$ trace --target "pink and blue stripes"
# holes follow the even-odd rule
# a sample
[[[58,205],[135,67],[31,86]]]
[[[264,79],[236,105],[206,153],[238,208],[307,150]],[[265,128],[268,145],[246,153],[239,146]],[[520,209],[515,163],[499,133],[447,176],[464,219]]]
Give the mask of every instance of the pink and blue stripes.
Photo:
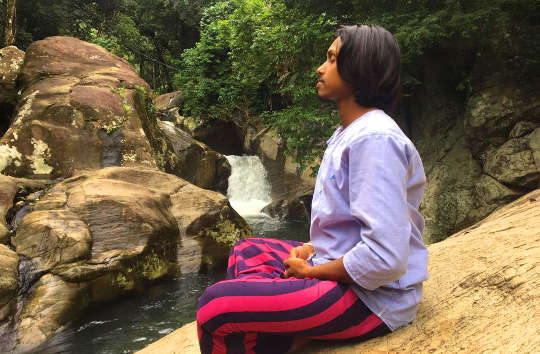
[[[238,242],[231,251],[228,264],[227,279],[208,288],[199,300],[197,318],[199,340],[202,353],[285,353],[290,348],[293,337],[303,337],[315,339],[366,339],[389,333],[388,327],[362,303],[352,289],[347,285],[335,282],[316,279],[309,279],[284,278],[285,269],[282,261],[289,257],[290,249],[303,243],[295,241],[251,238]]]

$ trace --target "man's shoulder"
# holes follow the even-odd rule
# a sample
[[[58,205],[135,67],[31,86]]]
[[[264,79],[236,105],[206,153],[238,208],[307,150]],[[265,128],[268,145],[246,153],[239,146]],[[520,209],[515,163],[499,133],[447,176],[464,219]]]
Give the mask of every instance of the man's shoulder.
[[[389,139],[396,140],[405,145],[412,145],[412,143],[394,120],[383,111],[377,110],[359,120],[358,124],[353,125],[347,135],[347,143],[351,144],[368,139],[376,139],[382,137],[386,137]]]

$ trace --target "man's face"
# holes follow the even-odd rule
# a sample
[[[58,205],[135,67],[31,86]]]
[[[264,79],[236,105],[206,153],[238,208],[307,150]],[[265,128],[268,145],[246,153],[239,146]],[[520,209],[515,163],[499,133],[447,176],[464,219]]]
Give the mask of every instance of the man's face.
[[[317,84],[318,94],[321,99],[337,101],[352,94],[352,89],[340,76],[337,69],[337,57],[341,44],[341,40],[338,36],[330,46],[327,52],[327,56],[326,60],[316,71],[319,77]]]

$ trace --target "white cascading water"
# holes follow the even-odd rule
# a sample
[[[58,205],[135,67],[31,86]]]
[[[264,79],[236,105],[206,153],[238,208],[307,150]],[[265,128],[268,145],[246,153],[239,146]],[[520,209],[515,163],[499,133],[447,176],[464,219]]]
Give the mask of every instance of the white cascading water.
[[[228,187],[227,196],[232,207],[242,216],[262,216],[261,209],[271,202],[270,189],[266,171],[261,161],[258,156],[240,156],[228,155],[226,157],[231,166],[231,174],[228,181]]]

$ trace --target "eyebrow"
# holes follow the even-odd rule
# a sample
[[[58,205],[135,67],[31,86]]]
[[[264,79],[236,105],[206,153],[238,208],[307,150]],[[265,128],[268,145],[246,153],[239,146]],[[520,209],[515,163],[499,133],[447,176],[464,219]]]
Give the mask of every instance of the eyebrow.
[[[327,54],[328,56],[333,55],[335,56],[336,55],[336,51],[332,48],[330,48],[329,50],[328,48]]]

